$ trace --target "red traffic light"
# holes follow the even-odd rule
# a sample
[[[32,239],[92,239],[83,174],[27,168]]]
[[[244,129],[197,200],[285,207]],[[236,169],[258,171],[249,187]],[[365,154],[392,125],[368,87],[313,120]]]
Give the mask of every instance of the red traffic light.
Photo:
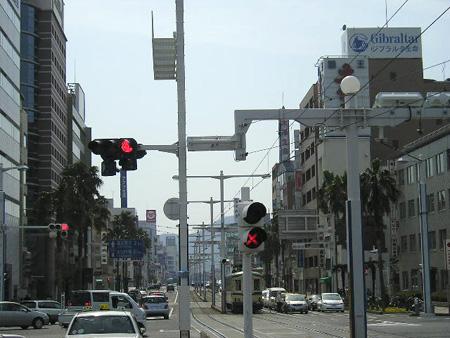
[[[62,223],[61,226],[61,231],[69,231],[69,229],[70,229],[68,224],[66,223]]]
[[[131,141],[128,139],[122,139],[121,142],[120,147],[123,153],[127,153],[128,154],[133,152],[134,150],[134,148]]]
[[[250,249],[255,249],[259,247],[267,238],[267,235],[265,230],[261,228],[257,227],[254,227],[247,232],[247,237],[245,243],[244,241],[244,246],[245,246]]]

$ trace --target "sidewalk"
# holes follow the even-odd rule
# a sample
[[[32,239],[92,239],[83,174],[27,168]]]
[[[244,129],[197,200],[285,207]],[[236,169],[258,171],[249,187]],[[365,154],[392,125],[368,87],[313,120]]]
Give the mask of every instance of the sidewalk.
[[[219,312],[221,312],[221,293],[216,293],[215,296],[215,306],[212,305],[212,293],[210,289],[207,289],[206,294],[206,302],[204,303],[209,303],[209,306],[213,309]],[[194,291],[198,297],[205,301],[203,296],[204,294],[203,290],[199,290],[195,291],[194,289]]]

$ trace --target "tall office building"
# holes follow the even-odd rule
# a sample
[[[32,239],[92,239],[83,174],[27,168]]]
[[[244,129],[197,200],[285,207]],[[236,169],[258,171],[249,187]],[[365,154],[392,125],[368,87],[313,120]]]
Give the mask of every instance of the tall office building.
[[[24,153],[22,139],[26,129],[21,117],[20,76],[20,5],[18,0],[0,0],[0,161],[4,168],[14,167],[24,163],[23,155]],[[11,299],[19,296],[20,286],[20,261],[21,254],[19,225],[22,220],[21,213],[21,203],[24,190],[21,186],[21,174],[17,169],[0,172],[3,178],[3,188],[5,192],[5,223],[8,227],[4,234],[4,241],[0,244],[5,254],[5,299]]]
[[[27,210],[31,212],[40,193],[51,190],[56,188],[61,180],[61,174],[65,166],[70,163],[71,157],[68,146],[71,123],[67,107],[66,64],[66,38],[63,31],[64,25],[63,8],[64,4],[62,0],[22,0],[21,5],[21,43],[20,47],[21,55],[21,90],[23,97],[23,107],[27,114],[28,122],[28,164],[30,169],[27,174]],[[32,254],[29,290],[32,296],[43,297],[56,297],[60,290],[55,286],[61,284],[56,273],[57,258],[62,257],[56,257],[57,243],[38,231],[29,231],[27,235],[27,248]],[[46,225],[39,224],[39,220],[33,220],[32,225]]]

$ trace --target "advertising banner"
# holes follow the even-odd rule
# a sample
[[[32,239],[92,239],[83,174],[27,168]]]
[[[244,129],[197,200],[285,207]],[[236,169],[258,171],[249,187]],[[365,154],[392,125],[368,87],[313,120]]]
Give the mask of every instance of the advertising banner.
[[[352,56],[357,54],[371,58],[393,58],[398,56],[398,58],[422,58],[421,38],[420,36],[421,32],[420,28],[390,28],[387,27],[382,29],[378,28],[347,28],[342,35],[342,54]]]
[[[146,221],[147,223],[151,223],[156,224],[156,210],[146,210]]]

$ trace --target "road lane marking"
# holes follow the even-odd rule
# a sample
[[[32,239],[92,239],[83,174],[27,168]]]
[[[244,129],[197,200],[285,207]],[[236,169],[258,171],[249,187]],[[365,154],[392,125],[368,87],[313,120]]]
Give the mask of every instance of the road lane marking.
[[[178,295],[178,289],[176,292],[176,296],[173,304],[176,304],[177,303]]]
[[[171,318],[174,308],[172,307],[169,314],[169,320]]]

